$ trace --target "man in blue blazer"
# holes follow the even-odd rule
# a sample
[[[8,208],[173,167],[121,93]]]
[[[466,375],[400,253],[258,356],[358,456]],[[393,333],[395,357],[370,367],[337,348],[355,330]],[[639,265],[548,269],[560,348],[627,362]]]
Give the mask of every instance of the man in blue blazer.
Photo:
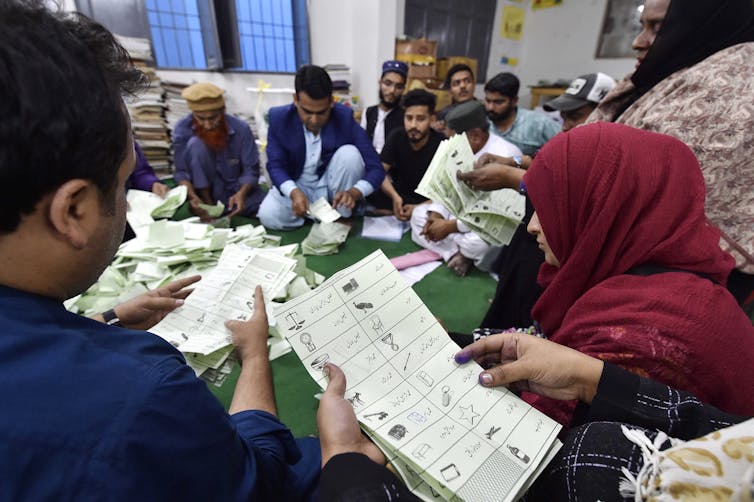
[[[379,188],[385,176],[384,170],[367,134],[353,119],[352,109],[333,102],[331,78],[323,68],[306,64],[298,70],[295,77],[295,91],[293,104],[270,109],[267,152],[267,169],[274,187],[270,190],[259,208],[258,217],[264,226],[271,229],[291,229],[301,226],[312,202],[324,196],[345,217],[349,217],[356,203]]]

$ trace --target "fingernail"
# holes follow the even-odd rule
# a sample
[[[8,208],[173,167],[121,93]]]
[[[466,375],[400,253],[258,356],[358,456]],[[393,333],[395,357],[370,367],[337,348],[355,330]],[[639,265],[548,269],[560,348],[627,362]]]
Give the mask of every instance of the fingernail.
[[[484,386],[488,386],[492,385],[493,379],[492,375],[488,373],[484,372],[479,375],[479,383]]]
[[[178,305],[179,306],[184,304],[185,300],[181,299],[176,299],[176,305]]]
[[[462,351],[457,353],[454,357],[455,358],[455,362],[459,364],[463,364],[471,360],[472,356],[470,352]]]
[[[325,375],[325,376],[329,377],[330,369],[328,365],[325,365],[322,370]]]

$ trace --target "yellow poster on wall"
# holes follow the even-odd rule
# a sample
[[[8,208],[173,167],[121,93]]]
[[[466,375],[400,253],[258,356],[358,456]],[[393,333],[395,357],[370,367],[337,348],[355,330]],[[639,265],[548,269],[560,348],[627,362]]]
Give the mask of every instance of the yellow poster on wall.
[[[523,30],[525,11],[519,7],[511,6],[505,6],[503,9],[503,18],[501,26],[501,36],[504,38],[520,41],[523,33]]]
[[[562,5],[563,0],[532,0],[532,8],[533,10],[553,7]]]

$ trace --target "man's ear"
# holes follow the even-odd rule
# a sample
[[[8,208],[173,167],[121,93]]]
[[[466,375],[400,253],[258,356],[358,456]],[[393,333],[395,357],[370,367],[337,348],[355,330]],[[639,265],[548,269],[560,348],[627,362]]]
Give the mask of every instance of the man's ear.
[[[96,226],[101,211],[100,204],[100,195],[98,189],[89,181],[81,179],[72,179],[58,187],[52,195],[49,206],[49,221],[56,233],[73,247],[77,249],[82,249],[87,245]]]
[[[330,98],[330,108],[331,110],[334,106],[335,102],[333,95],[331,93],[329,100]]]
[[[511,100],[513,106],[517,106],[519,101],[519,97],[517,96]]]

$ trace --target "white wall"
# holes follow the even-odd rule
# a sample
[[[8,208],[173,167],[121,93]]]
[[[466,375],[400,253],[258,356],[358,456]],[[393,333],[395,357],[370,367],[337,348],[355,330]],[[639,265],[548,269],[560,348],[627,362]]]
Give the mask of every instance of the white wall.
[[[393,58],[394,50],[394,41],[398,27],[399,18],[402,27],[404,4],[403,0],[349,0],[345,2],[341,0],[309,0],[310,34],[313,64],[344,63],[351,67],[352,75],[352,94],[357,94],[363,107],[376,103],[378,99],[378,84],[382,61]]]
[[[500,71],[511,71],[521,79],[520,95],[522,106],[528,107],[530,102],[529,86],[536,84],[541,79],[552,81],[559,79],[571,80],[579,75],[600,71],[612,76],[618,80],[633,69],[635,62],[634,58],[604,59],[595,59],[598,38],[608,0],[570,0],[556,7],[534,11],[529,8],[530,2],[524,2],[526,13],[518,67],[510,67],[499,64],[500,54],[491,50],[488,74],[490,78]],[[500,29],[502,10],[505,0],[498,0],[495,24],[493,35],[493,47],[502,43],[500,39]]]
[[[311,63],[322,66],[333,63],[342,63],[352,67],[352,94],[357,94],[363,107],[376,103],[378,99],[378,83],[382,61],[393,58],[395,38],[399,23],[402,28],[405,0],[347,0],[308,0],[310,27]],[[260,79],[270,84],[275,88],[294,88],[293,75],[161,70],[157,72],[163,79],[187,83],[198,81],[209,81],[226,90],[226,101],[229,110],[252,114],[257,104],[257,94],[246,91],[247,87],[257,87]],[[264,107],[290,103],[292,99],[290,94],[265,94]]]

